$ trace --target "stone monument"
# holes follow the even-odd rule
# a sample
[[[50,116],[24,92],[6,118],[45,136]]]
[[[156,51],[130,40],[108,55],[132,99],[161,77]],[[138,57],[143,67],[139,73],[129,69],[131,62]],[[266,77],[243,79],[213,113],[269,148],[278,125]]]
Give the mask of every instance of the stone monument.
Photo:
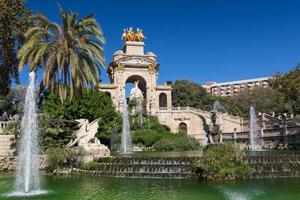
[[[75,132],[76,139],[70,141],[66,146],[68,147],[72,147],[76,145],[83,148],[86,152],[87,154],[84,159],[84,162],[92,161],[94,157],[95,158],[104,157],[109,157],[110,155],[110,151],[107,146],[104,145],[100,143],[100,141],[96,136],[97,131],[99,127],[98,123],[99,119],[92,121],[94,122],[89,123],[89,120],[85,119],[79,119],[74,121],[78,122],[78,125],[79,129]]]
[[[112,100],[115,105],[116,111],[122,113],[124,109],[126,94],[130,94],[129,99],[142,99],[142,109],[138,101],[133,110],[129,111],[131,116],[140,116],[141,120],[143,115],[147,115],[156,116],[160,123],[168,126],[172,132],[179,132],[183,126],[186,128],[185,132],[190,136],[195,138],[205,145],[207,141],[206,133],[204,129],[207,125],[203,123],[202,117],[206,119],[207,123],[210,124],[210,112],[190,107],[173,107],[172,102],[172,82],[167,81],[163,84],[157,84],[160,66],[156,55],[152,52],[145,52],[145,45],[144,41],[146,38],[143,32],[140,28],[134,30],[132,27],[124,29],[121,38],[124,43],[123,49],[116,50],[114,54],[107,70],[107,74],[109,78],[109,83],[99,83],[99,90],[111,96]],[[239,131],[243,131],[243,127],[241,125],[241,118],[219,113],[218,116],[217,122],[223,133],[233,132],[233,130]],[[126,90],[126,83],[134,83],[134,88],[128,92]],[[141,115],[137,110],[144,110]],[[177,59],[181,58],[173,58]]]

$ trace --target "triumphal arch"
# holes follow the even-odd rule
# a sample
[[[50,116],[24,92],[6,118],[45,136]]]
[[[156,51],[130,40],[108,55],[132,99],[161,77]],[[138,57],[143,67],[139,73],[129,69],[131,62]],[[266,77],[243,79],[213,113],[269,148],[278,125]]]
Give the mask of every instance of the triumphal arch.
[[[138,88],[142,91],[146,107],[147,113],[150,115],[157,116],[160,122],[170,127],[172,132],[176,132],[183,131],[201,141],[204,142],[206,138],[203,118],[208,124],[210,121],[210,113],[205,111],[188,107],[172,107],[171,84],[167,83],[160,85],[157,84],[159,70],[160,66],[158,62],[157,57],[154,53],[144,51],[145,44],[143,40],[145,37],[140,29],[137,29],[136,33],[134,33],[133,29],[129,28],[124,30],[122,37],[124,45],[122,50],[117,50],[113,55],[112,61],[110,63],[107,72],[110,82],[99,84],[100,91],[106,92],[111,98],[116,107],[117,111],[122,111],[126,100],[126,83],[138,83]],[[241,120],[242,119],[228,115],[224,115],[223,126],[225,132],[242,131]]]

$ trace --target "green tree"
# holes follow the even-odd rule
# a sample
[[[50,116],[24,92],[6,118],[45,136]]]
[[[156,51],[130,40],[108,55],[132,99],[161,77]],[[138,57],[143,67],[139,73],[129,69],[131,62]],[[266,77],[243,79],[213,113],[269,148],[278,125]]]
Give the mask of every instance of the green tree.
[[[276,75],[271,83],[272,88],[284,94],[286,99],[290,104],[292,107],[293,113],[298,114],[300,114],[300,62],[296,67],[296,68],[292,70],[285,74],[278,74]]]
[[[270,112],[283,113],[290,113],[291,111],[291,107],[289,103],[285,100],[285,95],[282,93],[278,91],[271,88],[255,88],[252,90],[242,92],[238,95],[230,98],[232,99],[226,103],[225,102],[225,106],[228,111],[237,115],[244,116],[244,117],[249,115],[249,109],[251,105],[254,106],[254,107],[257,112],[272,113]]]
[[[28,30],[25,34],[26,38],[26,42],[18,52],[18,57],[20,61],[19,66],[20,71],[26,63],[30,66],[30,71],[36,70],[39,67],[43,67],[43,79],[41,82],[39,90],[42,91],[45,87],[53,90],[56,85],[58,87],[59,95],[62,102],[66,99],[68,89],[71,100],[75,96],[79,96],[83,93],[83,88],[97,86],[99,81],[100,71],[99,66],[105,67],[103,52],[103,47],[104,39],[103,34],[95,18],[91,14],[79,20],[77,12],[68,12],[64,11],[60,8],[59,10],[62,23],[61,25],[49,21],[44,15],[37,15],[33,18],[35,25]]]
[[[177,107],[178,106],[189,106],[206,110],[210,109],[211,105],[211,101],[210,96],[203,87],[199,84],[185,80],[178,80],[173,84],[172,85],[172,100],[173,106]]]
[[[14,88],[11,88],[6,96],[1,96],[0,99],[0,114],[1,114],[6,111],[10,115],[19,114],[23,112],[24,101],[25,99],[26,88],[23,86],[22,86],[19,85]]]
[[[24,0],[0,0],[0,10],[1,8],[0,17],[0,94],[4,96],[8,94],[12,80],[15,80],[19,84],[18,62],[17,57],[17,52],[24,39],[22,34],[27,30],[31,23],[30,17],[31,13],[24,5]]]
[[[85,90],[82,96],[76,99],[68,99],[63,103],[61,103],[58,93],[51,93],[46,95],[44,100],[41,106],[41,111],[49,114],[51,119],[60,119],[73,120],[82,118],[87,119],[91,122],[96,119],[99,119],[99,127],[97,135],[103,144],[109,145],[110,140],[110,136],[115,128],[119,129],[121,120],[119,114],[115,110],[111,97],[102,92],[91,90]]]

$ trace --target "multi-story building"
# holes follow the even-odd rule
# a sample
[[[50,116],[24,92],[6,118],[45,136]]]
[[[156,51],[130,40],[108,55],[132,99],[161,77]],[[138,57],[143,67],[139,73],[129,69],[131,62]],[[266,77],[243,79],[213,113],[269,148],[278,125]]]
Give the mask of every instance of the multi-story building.
[[[216,83],[218,82],[207,82],[206,84],[202,85],[207,91],[209,93],[214,96],[233,96],[238,94],[243,91],[250,90],[257,87],[263,87],[265,88],[269,86],[269,80],[273,77],[264,77],[260,78],[250,79],[234,81]]]

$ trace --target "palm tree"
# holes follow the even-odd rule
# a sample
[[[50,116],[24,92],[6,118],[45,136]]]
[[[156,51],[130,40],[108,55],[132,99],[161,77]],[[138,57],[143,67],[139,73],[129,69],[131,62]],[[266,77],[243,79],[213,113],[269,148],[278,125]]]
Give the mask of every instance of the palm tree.
[[[100,75],[100,67],[105,67],[103,52],[103,45],[105,41],[100,27],[97,23],[92,14],[79,20],[77,12],[69,12],[63,11],[59,6],[59,10],[61,17],[61,25],[49,21],[46,17],[41,14],[34,16],[35,26],[31,27],[25,34],[26,39],[25,43],[18,52],[19,66],[19,70],[22,70],[24,65],[28,64],[31,71],[43,68],[43,77],[38,90],[38,96],[45,88],[53,90],[58,85],[59,95],[62,102],[66,99],[68,90],[71,99],[75,96],[80,95],[84,87],[95,87],[98,83]]]

